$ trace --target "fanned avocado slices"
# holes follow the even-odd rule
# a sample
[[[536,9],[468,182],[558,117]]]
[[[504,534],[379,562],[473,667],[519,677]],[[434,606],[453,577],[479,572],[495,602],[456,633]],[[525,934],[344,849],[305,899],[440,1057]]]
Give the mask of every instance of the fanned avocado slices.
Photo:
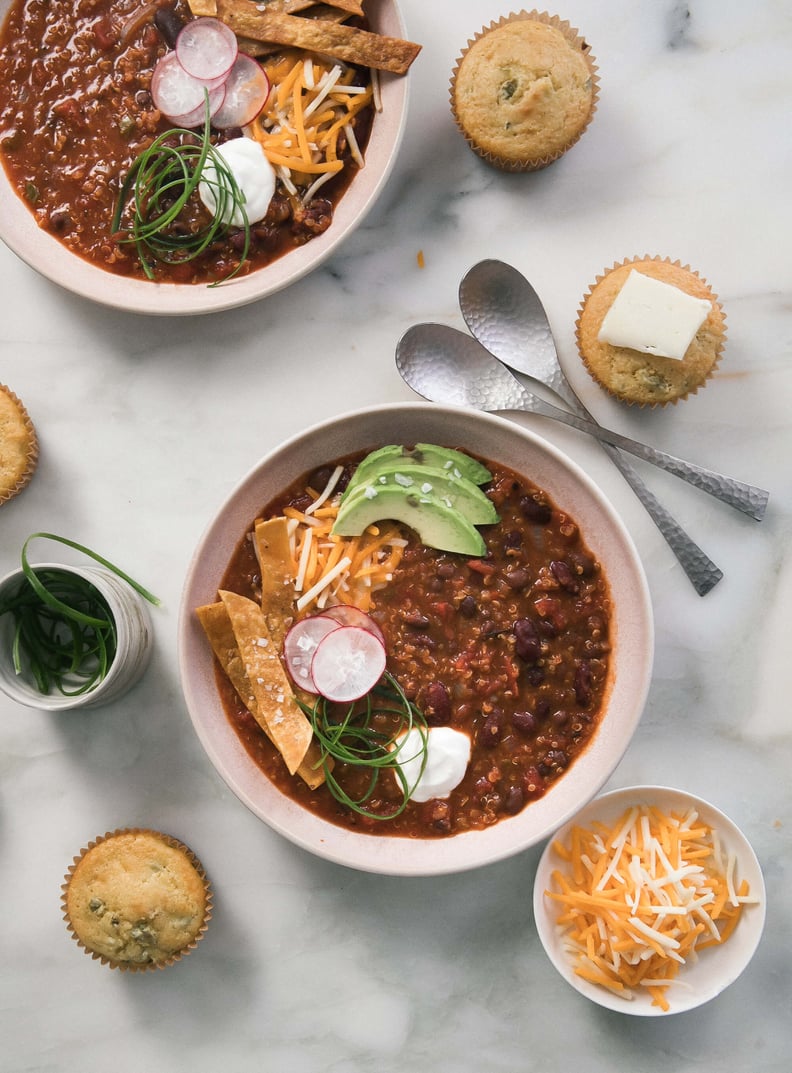
[[[428,444],[419,444],[411,449],[391,444],[370,453],[359,464],[342,498],[332,533],[342,536],[359,535],[370,525],[385,519],[402,522],[415,530],[423,543],[436,549],[478,557],[486,553],[485,542],[475,526],[494,523],[499,520],[494,505],[478,486],[490,480],[492,475],[481,463],[460,451]]]

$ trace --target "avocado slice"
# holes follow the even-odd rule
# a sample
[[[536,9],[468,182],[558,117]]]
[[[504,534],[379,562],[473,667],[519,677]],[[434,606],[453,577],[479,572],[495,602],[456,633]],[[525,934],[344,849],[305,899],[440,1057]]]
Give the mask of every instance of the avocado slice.
[[[387,489],[400,488],[406,492],[413,492],[424,496],[433,494],[447,505],[459,511],[472,525],[491,524],[499,520],[494,504],[477,485],[460,476],[455,476],[450,469],[442,469],[417,463],[404,465],[401,460],[383,460],[374,475],[354,487],[351,495],[344,498],[343,503],[350,503],[362,496],[371,496],[373,489],[379,494]]]
[[[341,504],[332,531],[337,536],[358,536],[370,525],[382,520],[389,519],[401,522],[416,530],[423,544],[441,550],[479,558],[487,552],[482,536],[460,511],[447,505],[441,498],[431,493],[424,495],[417,491],[394,485],[386,485],[380,490],[371,487],[372,494],[356,496]]]
[[[462,477],[477,485],[485,484],[492,478],[489,470],[482,464],[463,452],[431,444],[420,443],[411,448],[398,445],[388,445],[371,452],[359,463],[342,498],[342,502],[362,483],[377,473],[382,465],[389,465],[395,462],[402,466],[414,464],[425,465],[448,471],[450,475]]]

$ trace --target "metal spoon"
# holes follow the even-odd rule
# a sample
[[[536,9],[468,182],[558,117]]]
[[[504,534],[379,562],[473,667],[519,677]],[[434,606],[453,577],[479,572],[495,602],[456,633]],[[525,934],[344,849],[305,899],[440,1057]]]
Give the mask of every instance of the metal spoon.
[[[404,380],[419,394],[432,401],[470,406],[487,411],[524,410],[555,418],[598,436],[614,437],[631,445],[635,443],[550,405],[530,394],[484,346],[470,336],[444,325],[424,324],[408,329],[397,345],[396,364]],[[635,475],[635,492],[656,523],[699,595],[705,595],[722,579],[723,573],[681,528]]]
[[[502,262],[487,260],[473,267],[463,279],[459,289],[460,306],[465,320],[473,335],[497,358],[512,369],[525,374],[553,390],[579,416],[596,423],[574,392],[560,365],[549,322],[538,295],[527,279],[515,269]],[[763,520],[769,498],[767,491],[657,451],[658,457],[646,459],[757,520]],[[636,456],[646,458],[645,454],[632,451]],[[608,436],[607,443],[614,444],[616,440]],[[618,456],[611,455],[618,466]],[[620,442],[620,448],[631,450]]]

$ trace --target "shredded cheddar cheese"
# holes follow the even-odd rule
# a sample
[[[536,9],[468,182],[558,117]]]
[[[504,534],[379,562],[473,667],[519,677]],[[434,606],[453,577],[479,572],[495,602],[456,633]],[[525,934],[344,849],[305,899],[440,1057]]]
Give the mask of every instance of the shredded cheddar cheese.
[[[670,1007],[667,993],[677,980],[679,970],[706,948],[726,942],[737,924],[744,904],[752,902],[746,881],[736,886],[734,856],[723,851],[717,832],[692,810],[683,815],[667,814],[649,806],[635,806],[623,814],[611,829],[598,823],[589,828],[574,827],[567,843],[553,842],[553,849],[566,867],[551,873],[555,889],[544,892],[560,906],[557,921],[564,933],[564,944],[579,977],[606,988],[628,1000],[635,997],[637,988],[646,988],[654,1004],[667,1011]]]
[[[300,50],[288,50],[263,65],[272,86],[265,108],[247,130],[261,145],[289,195],[299,198],[303,205],[309,202],[321,185],[343,169],[341,154],[341,138],[345,140],[357,165],[363,168],[363,157],[353,130],[354,116],[374,100],[373,86],[354,86],[355,69],[305,56]]]
[[[283,511],[288,521],[290,546],[296,567],[295,589],[297,612],[302,613],[314,606],[319,609],[338,603],[353,605],[368,612],[373,604],[373,594],[387,584],[400,561],[407,542],[398,527],[392,524],[371,525],[359,536],[348,538],[333,535],[331,530],[337,515],[340,496],[333,494],[343,469],[338,466],[322,492],[308,489],[313,502],[303,511],[289,506]]]

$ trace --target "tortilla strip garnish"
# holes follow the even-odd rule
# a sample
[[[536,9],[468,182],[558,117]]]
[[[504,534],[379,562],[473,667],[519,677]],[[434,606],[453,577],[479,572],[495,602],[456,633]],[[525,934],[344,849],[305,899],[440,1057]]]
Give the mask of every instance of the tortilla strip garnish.
[[[298,47],[310,51],[332,56],[345,62],[404,75],[421,49],[420,45],[359,29],[343,24],[260,10],[251,0],[217,0],[218,15],[239,36],[267,42]]]
[[[205,605],[196,609],[196,613],[218,661],[240,698],[267,736],[272,740],[268,726],[261,716],[239,650],[228,612],[224,603],[220,601],[214,604]],[[323,783],[325,777],[321,762],[321,750],[313,740],[296,772],[312,790]]]
[[[304,760],[313,736],[312,726],[293,697],[291,684],[281,663],[278,649],[269,631],[264,614],[257,603],[235,593],[221,590],[219,594],[227,610],[243,664],[260,717],[266,725],[269,736],[283,758],[290,773],[294,774]]]
[[[189,0],[189,6],[192,14],[197,17],[217,17],[217,5],[216,0]]]
[[[260,568],[262,593],[261,606],[270,632],[278,650],[281,648],[285,634],[293,621],[295,612],[295,600],[294,581],[296,574],[296,565],[292,556],[286,517],[274,517],[266,521],[258,520],[255,526],[255,548]]]

